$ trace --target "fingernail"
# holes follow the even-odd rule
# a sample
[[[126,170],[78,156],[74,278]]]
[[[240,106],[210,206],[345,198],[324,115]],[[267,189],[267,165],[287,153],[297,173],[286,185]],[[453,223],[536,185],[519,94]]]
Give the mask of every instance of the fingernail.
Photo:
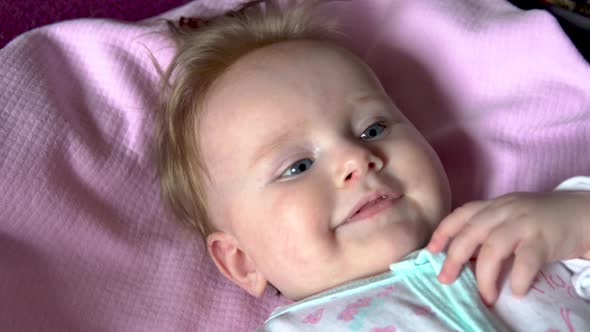
[[[449,279],[448,274],[447,274],[442,271],[441,271],[437,277],[438,281],[444,284],[448,284],[449,283]]]
[[[449,283],[450,278],[449,276],[448,269],[446,264],[443,264],[443,265],[437,277],[440,282],[445,284]]]
[[[479,295],[481,300],[488,308],[492,306],[492,304],[485,299],[484,296],[483,297],[480,293]]]
[[[521,299],[526,295],[524,293],[516,292],[512,292],[512,295],[514,298]]]
[[[427,249],[432,252],[435,253],[439,251],[439,247],[440,247],[439,241],[433,237],[427,245]]]
[[[433,253],[435,252],[436,248],[436,246],[431,242],[429,242],[426,247],[426,249]]]

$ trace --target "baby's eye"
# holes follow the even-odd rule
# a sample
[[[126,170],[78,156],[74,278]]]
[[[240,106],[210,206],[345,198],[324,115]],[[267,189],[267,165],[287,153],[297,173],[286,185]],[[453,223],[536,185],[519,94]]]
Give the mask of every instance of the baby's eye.
[[[306,171],[310,168],[313,163],[312,159],[306,158],[297,161],[287,168],[287,170],[280,176],[283,177],[287,177],[295,175],[302,173]]]
[[[375,123],[367,128],[360,136],[360,138],[366,140],[370,140],[380,136],[383,132],[385,130],[386,126],[380,123]]]

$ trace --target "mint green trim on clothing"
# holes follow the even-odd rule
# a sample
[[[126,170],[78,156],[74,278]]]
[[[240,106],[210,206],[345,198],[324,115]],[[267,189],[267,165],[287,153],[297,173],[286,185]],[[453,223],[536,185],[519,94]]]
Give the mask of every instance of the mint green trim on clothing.
[[[456,281],[449,285],[443,285],[436,278],[443,265],[446,255],[442,253],[432,254],[428,250],[423,249],[408,256],[405,260],[390,266],[392,273],[404,281],[414,295],[424,303],[428,303],[438,318],[445,321],[446,325],[453,329],[457,329],[461,331],[508,331],[496,316],[490,311],[480,298],[475,277],[471,270],[465,267]]]
[[[415,324],[424,319],[436,320],[437,326],[444,330],[473,331],[508,331],[506,327],[486,306],[480,299],[473,273],[467,268],[463,269],[457,280],[450,285],[442,285],[436,278],[445,259],[445,254],[433,254],[424,249],[409,254],[401,261],[390,265],[390,271],[377,276],[354,281],[289,305],[281,307],[275,310],[265,324],[271,330],[273,325],[292,326],[293,330],[297,330],[297,326],[293,326],[294,318],[319,308],[324,312],[320,326],[330,326],[330,319],[335,324],[342,324],[341,319],[337,322],[337,312],[341,311],[343,305],[371,297],[372,302],[356,312],[347,325],[349,330],[360,330],[373,315],[385,316],[396,323],[408,318],[409,314],[401,314],[400,308],[419,304],[432,310],[430,317],[410,317],[414,320],[404,326]],[[388,286],[395,291],[385,297],[366,295]],[[416,330],[420,330],[420,325],[415,325]]]

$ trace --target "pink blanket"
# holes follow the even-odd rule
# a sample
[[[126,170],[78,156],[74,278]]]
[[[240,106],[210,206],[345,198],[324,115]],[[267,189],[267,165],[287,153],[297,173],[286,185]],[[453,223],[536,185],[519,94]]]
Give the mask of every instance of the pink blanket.
[[[222,278],[207,258],[197,236],[180,225],[162,205],[150,151],[154,114],[157,110],[157,75],[144,48],[149,48],[164,65],[170,60],[170,50],[149,21],[135,24],[104,20],[78,20],[45,27],[22,35],[0,51],[0,324],[3,330],[140,331],[248,331],[261,323],[274,306],[285,301],[269,292],[263,300],[255,300]],[[438,150],[451,178],[455,205],[474,198],[485,198],[516,190],[546,190],[572,175],[590,175],[590,69],[549,14],[539,11],[522,12],[503,0],[426,0],[414,1],[380,0],[356,0],[330,3],[332,14],[341,16],[352,47],[376,70],[394,99]],[[197,0],[165,16],[212,15],[235,6],[237,1]]]
[[[186,3],[191,0],[154,0],[150,1],[140,0],[53,0],[0,0],[0,48],[7,44],[11,39],[23,32],[43,25],[75,18],[114,18],[132,21],[144,19]]]

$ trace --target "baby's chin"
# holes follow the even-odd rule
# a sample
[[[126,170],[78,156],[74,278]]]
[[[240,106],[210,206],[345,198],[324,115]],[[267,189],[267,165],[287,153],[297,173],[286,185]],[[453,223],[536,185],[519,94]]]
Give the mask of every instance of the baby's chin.
[[[317,274],[324,277],[311,282],[299,281],[304,282],[294,293],[281,292],[290,299],[296,301],[324,292],[347,283],[375,276],[389,271],[390,264],[398,262],[411,253],[422,248],[427,244],[430,234],[430,227],[425,227],[424,221],[417,223],[410,221],[402,221],[389,223],[385,228],[380,228],[378,233],[370,232],[371,240],[367,242],[367,237],[347,237],[344,246],[346,250],[342,251],[338,257],[333,257],[332,262],[338,262],[330,266],[328,270],[320,269]]]

